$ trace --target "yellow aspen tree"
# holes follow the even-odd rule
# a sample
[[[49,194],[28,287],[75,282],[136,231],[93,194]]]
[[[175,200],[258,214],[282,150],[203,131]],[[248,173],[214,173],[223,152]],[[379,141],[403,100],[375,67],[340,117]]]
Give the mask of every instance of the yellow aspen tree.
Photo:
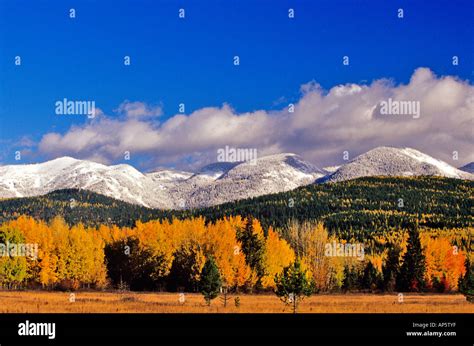
[[[268,235],[266,239],[265,252],[265,275],[262,280],[263,287],[268,288],[274,288],[275,284],[274,279],[276,274],[280,273],[283,269],[295,261],[295,255],[289,244],[285,240],[281,239],[275,231],[270,227],[268,231]]]

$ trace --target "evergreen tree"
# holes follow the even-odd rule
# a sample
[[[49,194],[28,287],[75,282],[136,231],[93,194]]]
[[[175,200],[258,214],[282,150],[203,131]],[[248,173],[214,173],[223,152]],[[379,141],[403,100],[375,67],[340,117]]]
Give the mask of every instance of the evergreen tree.
[[[459,291],[464,294],[467,298],[468,301],[473,302],[474,302],[474,268],[471,264],[469,258],[466,258],[465,264],[466,272],[459,280]]]
[[[289,266],[284,268],[281,273],[275,275],[275,283],[276,287],[275,292],[278,297],[286,304],[291,304],[293,308],[293,313],[296,313],[298,305],[303,299],[306,296],[310,296],[314,291],[314,283],[309,280],[306,271],[303,270],[299,261],[298,260]]]
[[[265,239],[263,236],[263,230],[261,235],[254,228],[254,220],[252,217],[248,217],[246,221],[245,228],[237,232],[237,239],[241,242],[242,250],[245,255],[246,261],[249,266],[255,271],[257,278],[256,288],[259,289],[263,286],[261,281],[265,273],[264,257],[265,251]]]
[[[356,270],[355,269],[351,269],[347,264],[344,268],[344,278],[342,284],[342,290],[346,292],[349,291],[354,290],[359,288],[358,281],[358,274]]]
[[[386,261],[382,268],[383,279],[383,283],[382,287],[384,291],[392,292],[396,289],[396,279],[400,269],[399,261],[399,257],[400,249],[397,247],[392,247],[388,252],[387,260]]]
[[[360,287],[364,289],[368,289],[371,290],[375,289],[378,285],[379,281],[379,277],[377,269],[374,267],[371,261],[368,261],[364,270],[363,274],[360,279],[361,279],[361,282]]]
[[[417,292],[423,290],[425,285],[424,279],[425,269],[425,257],[422,250],[420,241],[418,228],[416,226],[409,229],[409,236],[407,246],[407,250],[403,257],[403,263],[401,267],[400,272],[397,278],[397,289],[404,292],[410,291]]]
[[[200,291],[203,295],[208,305],[210,306],[211,300],[216,298],[219,294],[222,283],[220,274],[217,266],[214,259],[211,257],[207,259],[201,272],[200,279]]]

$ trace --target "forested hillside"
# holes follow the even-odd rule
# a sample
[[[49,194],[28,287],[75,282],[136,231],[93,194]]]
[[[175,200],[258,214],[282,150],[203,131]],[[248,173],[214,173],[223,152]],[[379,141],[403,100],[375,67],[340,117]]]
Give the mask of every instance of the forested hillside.
[[[474,225],[473,207],[474,195],[474,182],[447,178],[419,177],[417,178],[364,178],[343,182],[327,184],[313,184],[287,192],[238,201],[204,209],[173,211],[155,210],[133,205],[84,190],[62,190],[38,197],[9,199],[0,201],[0,222],[13,219],[20,215],[27,215],[47,221],[56,216],[61,216],[71,225],[81,222],[86,225],[115,224],[119,226],[132,226],[139,220],[144,222],[156,219],[187,218],[191,216],[204,216],[209,222],[231,215],[252,216],[260,220],[265,230],[270,226],[277,228],[285,227],[292,218],[299,221],[314,220],[323,221],[330,232],[336,231],[341,237],[348,233],[353,236],[361,232],[378,232],[406,228],[408,224],[419,223],[420,227],[443,229],[461,228]]]
[[[295,219],[300,221],[317,219],[324,222],[329,231],[354,234],[363,231],[377,232],[405,228],[411,224],[418,223],[420,227],[444,229],[449,228],[460,228],[473,225],[474,189],[474,182],[454,179],[429,177],[405,178],[371,177],[336,183],[309,185],[292,191],[229,203],[212,208],[200,210],[194,213],[205,216],[209,221],[229,215],[251,215],[259,219],[266,228],[270,225],[278,228],[286,226],[289,220]]]
[[[0,243],[37,243],[37,253],[34,258],[16,257],[0,259],[0,288],[32,287],[71,289],[85,287],[125,287],[135,290],[177,290],[196,291],[205,262],[212,258],[226,284],[234,290],[274,289],[277,275],[299,258],[315,291],[455,291],[472,292],[470,263],[473,251],[473,181],[424,177],[420,178],[366,178],[345,182],[311,185],[287,192],[250,199],[199,210],[163,211],[136,206],[82,190],[60,190],[41,197],[11,199],[0,201]]]
[[[114,224],[120,226],[133,226],[137,220],[141,220],[160,219],[166,217],[171,217],[170,211],[164,211],[151,209],[141,206],[128,203],[85,190],[68,189],[51,192],[43,196],[20,198],[13,198],[0,201],[0,221],[6,221],[11,219],[15,219],[18,215],[27,215],[39,220],[50,221],[56,216],[60,216],[64,218],[67,223],[71,225],[82,223],[89,226],[96,226],[102,224]]]

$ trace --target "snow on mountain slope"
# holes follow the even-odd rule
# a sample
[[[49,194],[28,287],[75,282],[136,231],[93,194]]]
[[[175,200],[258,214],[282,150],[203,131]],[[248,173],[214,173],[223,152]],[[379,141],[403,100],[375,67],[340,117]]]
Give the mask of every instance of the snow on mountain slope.
[[[474,173],[474,162],[472,162],[470,163],[465,165],[457,169],[470,173]]]
[[[324,172],[316,167],[304,161],[298,156],[294,154],[278,154],[259,158],[254,162],[245,162],[237,164],[213,182],[206,184],[196,184],[192,178],[187,182],[193,184],[191,188],[185,185],[178,186],[174,192],[178,194],[185,189],[189,194],[182,195],[181,199],[185,199],[187,207],[193,208],[201,206],[211,206],[235,200],[291,190],[297,187],[313,183],[318,178],[323,176]]]
[[[129,165],[108,166],[93,162],[74,159],[69,157],[64,157],[39,164],[0,166],[0,197],[24,197],[42,195],[58,189],[75,188],[85,189],[131,203],[152,207],[167,208],[171,206],[165,193],[156,190],[152,180]]]
[[[474,175],[462,171],[442,161],[432,157],[414,149],[408,148],[378,147],[360,155],[346,164],[342,166],[333,173],[319,180],[318,182],[334,182],[348,180],[366,176],[418,176],[422,175],[447,177],[474,180]]]
[[[154,172],[145,174],[158,186],[160,186],[164,189],[165,188],[181,182],[185,180],[190,178],[194,173],[189,172],[172,170],[168,169],[159,170]]]
[[[295,155],[291,154],[279,154],[258,159],[255,164],[247,162],[219,162],[204,167],[196,173],[171,170],[161,170],[145,174],[126,164],[108,166],[97,163],[65,157],[38,164],[4,166],[0,168],[0,198],[38,196],[58,189],[76,188],[88,190],[131,203],[157,208],[176,208],[208,206],[248,197],[289,190],[305,184],[313,183],[316,178],[321,177],[324,173]]]
[[[455,168],[444,162],[410,148],[379,147],[357,157],[345,165],[338,167],[332,172],[318,168],[294,154],[277,154],[259,158],[252,162],[218,162],[204,167],[195,173],[166,169],[144,174],[129,165],[123,164],[112,166],[65,157],[38,164],[0,166],[0,198],[23,197],[42,195],[55,190],[72,188],[85,189],[124,201],[149,207],[166,209],[173,208],[195,208],[215,205],[241,199],[286,191],[315,182],[332,182],[352,179],[365,176],[405,176],[432,175],[473,180],[474,175]]]
[[[342,166],[338,165],[335,165],[337,166],[331,166],[323,167],[323,170],[329,173],[333,173],[334,172]]]

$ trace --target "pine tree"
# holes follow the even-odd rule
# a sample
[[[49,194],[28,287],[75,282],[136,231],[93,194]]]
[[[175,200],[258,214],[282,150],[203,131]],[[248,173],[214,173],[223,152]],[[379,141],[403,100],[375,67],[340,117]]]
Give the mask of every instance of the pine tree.
[[[301,264],[298,260],[289,266],[283,269],[282,273],[275,275],[275,283],[276,287],[275,292],[278,297],[286,304],[291,304],[293,308],[293,313],[297,312],[298,304],[303,300],[305,296],[310,296],[314,291],[314,283],[309,280],[306,272],[301,268]]]
[[[459,279],[459,291],[464,294],[467,298],[468,301],[473,302],[474,302],[474,267],[472,267],[469,258],[466,258],[465,265],[466,271],[464,275]]]
[[[265,254],[265,239],[259,222],[251,217],[248,217],[244,229],[237,231],[237,237],[241,244],[247,263],[257,275],[257,279],[256,288],[259,289],[262,287],[262,279],[265,274],[264,256]]]
[[[348,266],[346,265],[343,272],[344,274],[344,278],[342,284],[342,290],[346,292],[349,291],[354,290],[359,288],[358,277],[359,277],[358,273],[356,269],[352,269]]]
[[[200,279],[200,291],[203,295],[208,305],[210,306],[211,300],[216,298],[220,291],[222,284],[220,275],[219,270],[213,258],[211,257],[207,259],[201,272]]]
[[[389,250],[388,254],[387,259],[382,269],[383,277],[383,290],[390,292],[394,291],[396,287],[396,279],[400,269],[399,260],[399,254],[400,250],[397,246]]]
[[[403,257],[403,263],[401,267],[400,272],[397,278],[397,286],[398,290],[403,292],[410,291],[416,292],[424,289],[425,260],[425,257],[422,250],[418,228],[416,226],[409,229],[409,237],[407,243],[407,250]]]
[[[363,289],[367,289],[372,290],[377,287],[378,282],[379,280],[379,276],[377,270],[374,266],[371,261],[368,261],[361,278],[361,285],[360,285]]]

